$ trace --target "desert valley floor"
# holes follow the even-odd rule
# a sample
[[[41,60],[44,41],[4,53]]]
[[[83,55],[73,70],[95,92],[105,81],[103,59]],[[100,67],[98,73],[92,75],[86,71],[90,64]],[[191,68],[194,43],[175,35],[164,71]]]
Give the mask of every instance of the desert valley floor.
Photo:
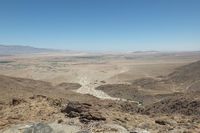
[[[198,94],[200,94],[200,52],[136,52],[134,53],[63,53],[41,54],[26,55],[4,56],[0,57],[0,113],[0,130],[4,130],[18,124],[38,121],[46,123],[52,123],[62,119],[63,123],[68,124],[70,120],[80,119],[81,115],[71,117],[66,113],[62,113],[62,108],[71,101],[77,101],[84,106],[84,102],[97,109],[105,119],[100,120],[104,124],[114,124],[119,125],[130,131],[143,130],[151,132],[200,132],[200,99]],[[96,131],[82,126],[86,130],[96,132],[104,131],[103,129]],[[89,121],[85,120],[84,122],[88,124]],[[49,108],[48,112],[44,108]],[[59,104],[51,104],[57,102]]]

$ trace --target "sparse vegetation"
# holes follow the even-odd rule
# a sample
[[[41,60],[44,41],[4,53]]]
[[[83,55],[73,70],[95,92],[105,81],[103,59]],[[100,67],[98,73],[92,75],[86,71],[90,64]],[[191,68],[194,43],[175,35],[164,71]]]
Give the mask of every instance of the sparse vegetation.
[[[0,61],[0,63],[4,64],[7,63],[11,63],[15,61]]]
[[[63,121],[64,120],[60,119],[59,118],[58,123],[62,123]]]
[[[139,104],[142,105],[143,105],[143,101],[139,101]]]
[[[128,121],[128,118],[126,117],[124,117],[124,120]]]

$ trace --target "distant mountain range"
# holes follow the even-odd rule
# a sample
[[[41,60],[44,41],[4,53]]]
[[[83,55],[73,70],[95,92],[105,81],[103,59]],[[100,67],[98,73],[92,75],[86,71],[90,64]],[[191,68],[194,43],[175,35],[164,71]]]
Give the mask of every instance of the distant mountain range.
[[[131,52],[134,53],[157,53],[159,51],[133,51],[135,52]]]
[[[70,50],[65,50],[55,49],[39,48],[32,47],[28,46],[14,45],[0,45],[0,54],[2,55],[6,55],[21,54],[32,54],[41,53],[45,53],[60,52],[70,52]]]

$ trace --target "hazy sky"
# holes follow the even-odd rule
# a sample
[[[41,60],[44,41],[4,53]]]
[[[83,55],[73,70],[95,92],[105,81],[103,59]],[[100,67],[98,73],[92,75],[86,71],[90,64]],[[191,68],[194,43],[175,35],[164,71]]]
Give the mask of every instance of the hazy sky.
[[[35,47],[46,48],[68,49],[78,51],[130,51],[167,50],[177,51],[200,50],[200,0],[0,0],[0,44],[9,45],[26,45]]]

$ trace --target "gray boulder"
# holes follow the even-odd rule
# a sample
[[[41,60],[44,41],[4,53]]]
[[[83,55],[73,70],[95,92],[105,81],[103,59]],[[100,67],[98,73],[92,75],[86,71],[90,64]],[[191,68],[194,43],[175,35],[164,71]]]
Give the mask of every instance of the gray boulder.
[[[55,132],[58,133],[67,133],[64,131],[57,131],[59,132]]]
[[[11,128],[4,131],[2,132],[5,133],[54,133],[53,129],[48,125],[41,123],[29,123],[27,124],[23,124],[17,125]]]
[[[33,124],[34,123],[29,123],[27,124],[23,124],[17,125],[9,129],[3,131],[3,133],[23,133],[23,131],[24,131],[28,128],[30,128]]]
[[[53,124],[49,124],[53,129],[55,133],[75,133],[79,131],[80,131],[79,128],[80,127],[69,125],[64,124],[52,123]]]
[[[53,129],[48,125],[43,123],[33,123],[33,126],[30,127],[23,132],[24,133],[54,133]]]

